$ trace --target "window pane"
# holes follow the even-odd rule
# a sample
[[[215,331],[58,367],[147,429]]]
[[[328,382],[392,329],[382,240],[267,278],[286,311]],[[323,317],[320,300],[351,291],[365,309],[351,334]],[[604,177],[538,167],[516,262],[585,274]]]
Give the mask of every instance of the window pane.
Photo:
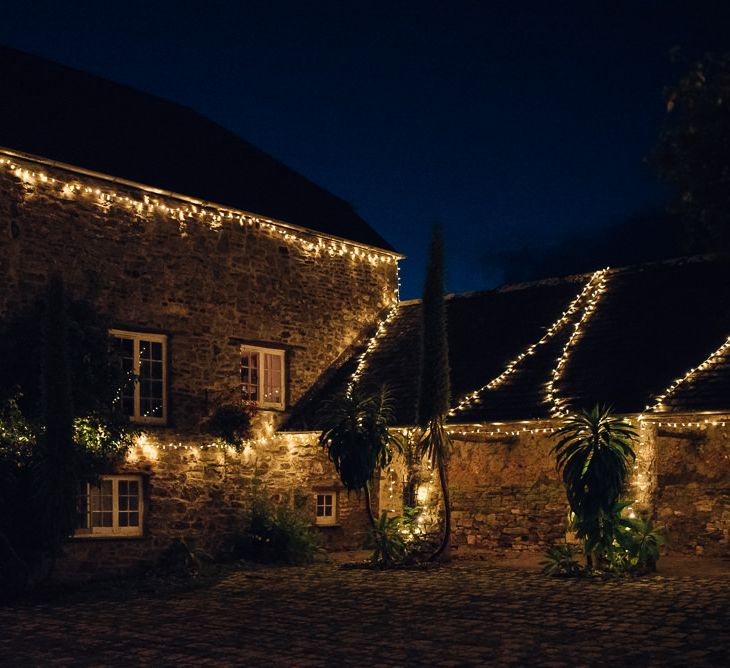
[[[245,401],[258,401],[259,397],[258,388],[258,367],[259,353],[251,351],[242,352],[241,362],[242,399]]]
[[[158,342],[140,340],[140,365],[139,369],[140,417],[163,417],[163,379],[162,344]]]
[[[134,382],[135,378],[134,365],[134,341],[128,338],[114,337],[113,342],[114,348],[118,355],[124,382],[121,392],[121,395],[116,403],[120,411],[125,415],[130,416],[134,416]]]
[[[86,482],[79,484],[79,489],[77,497],[77,528],[82,529],[88,529],[89,525],[89,505],[88,486]]]
[[[282,399],[282,356],[278,354],[272,354],[266,353],[264,356],[264,401],[270,403],[281,403]]]
[[[113,481],[109,479],[105,479],[100,481],[99,485],[93,485],[89,487],[90,523],[91,527],[113,527]]]
[[[140,485],[138,480],[119,480],[118,515],[118,523],[119,527],[132,527],[139,526],[139,503]]]

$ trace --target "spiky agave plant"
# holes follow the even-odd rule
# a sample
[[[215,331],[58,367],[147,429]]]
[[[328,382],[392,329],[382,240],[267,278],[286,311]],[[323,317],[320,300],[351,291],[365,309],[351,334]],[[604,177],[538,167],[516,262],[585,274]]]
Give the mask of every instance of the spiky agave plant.
[[[630,464],[636,457],[633,447],[638,438],[638,434],[629,422],[613,413],[610,407],[597,405],[590,410],[581,410],[566,417],[562,425],[554,434],[558,441],[551,451],[556,458],[556,466],[562,477],[570,507],[576,517],[576,533],[584,542],[589,563],[596,566],[597,546],[605,545],[610,538],[605,533],[611,529],[609,520],[625,486]]]

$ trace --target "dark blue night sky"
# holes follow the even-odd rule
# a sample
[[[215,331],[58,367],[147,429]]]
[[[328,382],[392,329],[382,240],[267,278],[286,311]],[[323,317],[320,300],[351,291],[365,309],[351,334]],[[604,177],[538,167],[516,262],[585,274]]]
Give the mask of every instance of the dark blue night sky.
[[[354,205],[363,217],[409,259],[403,263],[403,297],[419,295],[430,226],[439,221],[447,229],[448,290],[461,291],[493,287],[503,279],[503,257],[539,253],[578,234],[589,235],[662,205],[665,196],[644,161],[665,117],[662,92],[685,68],[670,63],[669,50],[678,45],[687,57],[730,50],[730,12],[723,1],[634,0],[623,2],[426,2],[108,3],[2,3],[0,42],[112,79],[190,106],[245,138]]]

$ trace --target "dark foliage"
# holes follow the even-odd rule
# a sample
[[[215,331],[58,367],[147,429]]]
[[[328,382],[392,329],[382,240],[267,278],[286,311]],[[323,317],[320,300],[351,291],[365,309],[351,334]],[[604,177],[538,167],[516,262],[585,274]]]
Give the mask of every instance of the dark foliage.
[[[624,420],[612,414],[610,408],[597,405],[589,411],[583,410],[569,415],[553,436],[559,440],[550,452],[556,457],[556,466],[561,473],[570,507],[575,516],[574,527],[579,538],[584,541],[586,554],[600,557],[611,551],[617,529],[614,525],[617,517],[616,508],[624,489],[629,470],[629,464],[636,458],[632,445],[638,440],[638,435],[631,425]]]
[[[67,300],[61,278],[54,277],[50,282],[45,300],[2,327],[2,360],[4,372],[0,380],[0,546],[0,581],[8,580],[13,587],[22,589],[27,579],[37,582],[48,573],[64,542],[75,530],[77,518],[76,502],[80,484],[112,468],[132,444],[136,431],[129,427],[127,419],[113,411],[112,404],[124,381],[118,361],[110,351],[106,325],[88,304]]]
[[[381,387],[377,394],[363,395],[356,391],[338,396],[324,405],[321,414],[321,422],[325,426],[319,437],[319,443],[327,452],[346,490],[356,492],[365,491],[367,512],[372,526],[375,521],[371,510],[369,490],[375,471],[384,469],[391,463],[394,452],[402,452],[402,440],[399,434],[388,429],[393,417],[391,396],[386,387]]]
[[[301,565],[313,562],[319,543],[319,538],[313,529],[311,521],[302,511],[281,506],[275,506],[260,488],[256,488],[252,493],[246,526],[243,531],[233,537],[228,553],[228,558],[241,559],[262,563],[281,563],[291,565]]]
[[[66,297],[65,301],[66,311],[66,347],[73,407],[76,415],[101,414],[108,418],[113,417],[112,408],[119,390],[130,379],[125,377],[115,349],[109,337],[110,321],[89,302]],[[38,300],[15,317],[0,324],[0,356],[4,370],[0,377],[0,396],[7,398],[20,393],[19,405],[24,415],[33,420],[41,420],[43,403],[42,369],[45,334],[43,327],[39,326],[44,321],[45,300]]]
[[[407,552],[407,547],[404,535],[402,531],[402,517],[389,517],[387,511],[383,511],[381,515],[370,530],[368,538],[373,550],[372,561],[374,565],[384,567],[400,563],[404,560]]]
[[[34,459],[34,502],[41,525],[37,531],[43,542],[40,547],[51,556],[56,556],[64,539],[73,533],[76,521],[76,495],[79,482],[77,457],[74,445],[74,416],[68,343],[68,326],[65,293],[62,278],[55,276],[50,279],[44,322],[44,337],[42,373],[43,421],[44,430],[38,441]]]
[[[205,431],[215,437],[220,439],[228,445],[239,450],[243,443],[252,437],[252,421],[255,414],[254,404],[246,403],[244,404],[228,404],[218,407],[204,426]]]
[[[154,570],[157,575],[186,576],[197,576],[204,570],[206,564],[212,563],[213,559],[208,553],[181,539],[176,539],[169,544],[167,548],[163,551],[158,559]]]
[[[696,252],[730,251],[730,53],[719,57],[709,56],[693,65],[677,84],[666,91],[666,101],[669,118],[651,158],[660,178],[674,188],[673,209],[682,215],[688,226],[692,250]]]
[[[600,267],[623,267],[684,256],[693,252],[693,246],[680,217],[675,214],[661,210],[649,210],[630,216],[626,221],[595,230],[586,230],[581,233],[565,237],[551,244],[492,252],[483,256],[484,268],[490,272],[499,271],[501,283],[518,283],[552,277],[591,272]]]

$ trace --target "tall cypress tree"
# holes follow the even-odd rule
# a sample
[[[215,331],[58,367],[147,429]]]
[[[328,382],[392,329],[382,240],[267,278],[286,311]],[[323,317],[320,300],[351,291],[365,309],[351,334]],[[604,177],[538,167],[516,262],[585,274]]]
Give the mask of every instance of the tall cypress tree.
[[[443,233],[441,227],[436,225],[433,230],[429,250],[427,270],[422,301],[422,317],[420,383],[418,414],[419,426],[425,427],[434,419],[447,413],[449,409],[450,397],[450,386],[448,350],[447,324],[444,300],[444,264]]]
[[[451,512],[448,485],[448,465],[450,442],[444,424],[450,405],[450,372],[448,356],[448,341],[446,311],[444,300],[444,267],[443,234],[440,226],[435,226],[432,235],[422,305],[421,355],[418,412],[418,423],[422,430],[419,442],[419,451],[437,468],[444,501],[444,530],[441,544],[432,556],[432,560],[448,558],[451,531]]]

